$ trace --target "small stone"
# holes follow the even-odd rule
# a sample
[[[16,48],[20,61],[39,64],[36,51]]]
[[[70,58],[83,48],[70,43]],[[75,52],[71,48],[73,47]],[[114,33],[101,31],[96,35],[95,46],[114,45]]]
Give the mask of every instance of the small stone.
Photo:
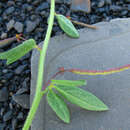
[[[40,14],[42,17],[47,17],[48,15],[49,14],[45,11],[41,11]]]
[[[3,69],[2,73],[3,72],[4,73],[8,73],[8,69]]]
[[[123,10],[121,13],[122,16],[126,16],[128,12],[127,10]]]
[[[55,0],[55,2],[59,4],[63,3],[63,0]],[[50,4],[50,0],[46,0],[49,2]]]
[[[64,4],[71,5],[72,1],[73,0],[64,0]],[[62,1],[63,0],[61,0],[61,1]]]
[[[28,21],[26,23],[26,31],[27,33],[31,32],[36,28],[37,24],[36,22]]]
[[[97,6],[100,8],[104,6],[105,2],[104,0],[101,0],[99,1]]]
[[[106,5],[111,5],[112,4],[112,0],[105,0]]]
[[[122,7],[117,5],[111,5],[110,8],[110,10],[116,12],[117,11],[121,11],[122,9]]]
[[[17,119],[14,118],[12,121],[12,129],[15,130],[17,125]]]
[[[0,37],[2,39],[8,38],[7,37],[7,33],[5,33],[3,32]]]
[[[11,109],[9,112],[8,110],[8,112],[4,114],[3,118],[3,122],[4,120],[5,122],[9,120],[13,117],[13,113]]]
[[[28,91],[28,88],[21,88],[16,92],[17,96],[18,94],[22,94]]]
[[[26,67],[26,65],[23,65],[19,66],[17,69],[16,67],[15,74],[17,74],[18,75],[22,73],[22,72]]]
[[[16,4],[15,3],[14,1],[8,1],[7,4],[8,6],[12,6]]]
[[[36,8],[36,11],[41,11],[49,8],[49,3],[47,2],[43,2],[41,5]]]
[[[7,23],[7,30],[9,31],[14,27],[15,21],[13,19],[11,20]]]
[[[8,91],[6,87],[5,87],[1,89],[0,90],[0,102],[3,102],[8,100]]]
[[[130,3],[130,0],[124,0],[129,3]]]
[[[0,112],[0,116],[4,117],[3,116],[5,111],[5,108],[1,108]]]
[[[0,130],[5,130],[6,124],[4,123],[0,123]]]
[[[128,4],[127,10],[130,11],[130,4]]]
[[[41,0],[35,0],[35,1],[31,3],[35,6],[36,6],[40,4]]]
[[[19,33],[23,32],[24,25],[20,22],[16,22],[14,25],[15,30]]]
[[[5,13],[7,14],[5,15],[9,15],[12,14],[15,10],[15,8],[13,7],[8,7],[10,8],[6,9]]]
[[[38,17],[35,15],[31,15],[30,19],[33,21]]]
[[[23,120],[24,116],[23,112],[20,112],[17,117],[18,120]]]
[[[90,2],[91,4],[90,0],[84,0],[86,1],[82,0],[83,1],[78,0],[80,2],[76,2],[78,1],[76,0],[72,0],[71,9],[73,11],[77,11],[75,12],[80,11],[87,13],[90,13],[91,9],[91,5]]]
[[[10,72],[11,73],[6,73],[5,76],[7,80],[10,80],[13,76],[14,74]]]
[[[30,98],[30,95],[26,94],[21,94],[23,95],[14,95],[12,96],[14,101],[22,107],[26,109],[29,109],[30,107],[30,100],[29,102]]]

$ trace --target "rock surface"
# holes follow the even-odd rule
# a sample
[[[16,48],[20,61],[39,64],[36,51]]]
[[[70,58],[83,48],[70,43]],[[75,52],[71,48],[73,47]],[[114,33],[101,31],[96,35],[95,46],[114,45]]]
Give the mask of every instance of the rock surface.
[[[72,39],[64,35],[52,38],[50,41],[45,68],[45,81],[57,71],[58,67],[73,68],[101,70],[108,69],[125,65],[130,63],[129,56],[130,58],[130,18],[127,19],[116,19],[109,22],[102,22],[95,25],[99,28],[97,30],[83,29],[79,30],[80,35],[80,39]],[[88,85],[83,87],[83,89],[90,91],[103,101],[109,108],[109,111],[105,112],[93,112],[84,110],[72,104],[68,104],[71,112],[71,124],[65,124],[57,118],[55,114],[48,105],[44,97],[39,107],[36,115],[32,125],[32,130],[78,130],[109,130],[120,130],[118,129],[126,130],[130,129],[130,94],[130,70],[126,70],[126,71],[110,75],[102,76],[83,76],[75,75],[70,73],[66,73],[57,77],[57,79],[66,79],[70,80],[83,79],[87,79]],[[39,53],[37,51],[33,51],[31,62],[32,79],[31,80],[31,103],[34,96],[36,83],[38,60]]]
[[[23,95],[18,94],[17,95],[13,95],[12,97],[15,102],[21,106],[26,109],[29,109],[30,107],[30,101],[29,100],[30,96],[27,94],[21,94]]]

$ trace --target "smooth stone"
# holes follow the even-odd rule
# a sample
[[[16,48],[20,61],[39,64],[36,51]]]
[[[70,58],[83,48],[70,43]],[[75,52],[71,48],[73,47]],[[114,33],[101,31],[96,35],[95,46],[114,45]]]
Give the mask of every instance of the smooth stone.
[[[16,95],[13,95],[12,97],[15,102],[25,109],[29,109],[30,107],[30,103],[29,98],[30,100],[30,95],[26,94],[18,95],[20,94]]]
[[[4,123],[0,123],[0,130],[5,130],[6,124]]]
[[[115,19],[109,22],[103,22],[95,24],[98,28],[97,30],[92,30],[87,28],[79,30],[80,35],[80,39],[72,39],[66,36],[67,35],[62,35],[51,38],[48,49],[47,54],[45,66],[45,73],[44,81],[47,81],[51,76],[57,72],[59,67],[63,67],[66,69],[76,68],[80,69],[97,70],[104,70],[108,69],[122,66],[130,63],[130,18],[125,19]],[[68,103],[71,115],[71,120],[70,124],[66,124],[61,121],[52,110],[49,106],[46,101],[45,95],[41,101],[41,102],[34,119],[30,130],[82,130],[120,130],[118,129],[126,130],[130,130],[130,93],[130,69],[125,71],[109,75],[97,76],[83,76],[77,75],[70,73],[64,73],[64,75],[59,75],[56,79],[76,80],[79,79],[86,79],[88,84],[82,88],[92,93],[99,98],[109,107],[109,111],[103,112],[94,112],[85,110],[80,108],[75,105]],[[31,65],[31,103],[35,94],[37,74],[39,51],[34,50],[32,54]],[[43,42],[39,44],[42,46]]]
[[[6,87],[5,87],[1,89],[0,90],[0,102],[4,102],[8,100],[8,95],[9,97],[8,91]]]
[[[2,39],[3,39],[7,38],[7,33],[3,32],[2,33],[0,37]]]
[[[14,27],[15,21],[13,19],[11,20],[7,23],[7,30],[9,31]]]
[[[64,0],[55,0],[55,2],[60,4],[64,2]],[[46,0],[50,3],[51,0]]]
[[[37,24],[36,22],[28,21],[26,23],[26,31],[27,33],[31,32],[36,28]]]
[[[20,75],[27,66],[28,65],[23,65],[19,66],[17,69],[16,67],[15,74]]]
[[[13,7],[9,7],[9,8],[5,10],[5,13],[8,15],[12,14],[15,10],[15,8]]]
[[[49,8],[49,3],[48,2],[44,2],[40,4],[36,9],[36,11],[41,11]]]
[[[3,121],[5,121],[5,122],[10,120],[13,116],[13,112],[10,110],[6,113],[5,114],[3,117]]]
[[[14,29],[19,33],[23,32],[24,25],[20,22],[16,22],[14,25]]]
[[[90,0],[72,0],[71,9],[73,11],[77,11],[75,12],[80,11],[87,13],[90,13],[91,11],[91,4]]]
[[[97,6],[100,8],[104,6],[105,2],[104,0],[100,0]]]
[[[17,94],[22,94],[26,92],[28,92],[28,88],[25,88],[23,87],[19,89],[16,93]]]

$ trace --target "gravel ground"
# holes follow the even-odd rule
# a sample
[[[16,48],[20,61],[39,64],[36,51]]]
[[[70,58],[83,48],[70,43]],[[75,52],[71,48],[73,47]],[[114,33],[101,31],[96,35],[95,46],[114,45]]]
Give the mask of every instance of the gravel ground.
[[[31,74],[30,69],[30,62],[31,52],[25,56],[18,61],[10,65],[9,66],[5,65],[5,61],[0,61],[0,130],[21,130],[29,109],[30,82],[30,78]],[[13,36],[17,33],[23,33],[26,39],[33,38],[39,43],[44,39],[47,27],[47,19],[49,15],[49,4],[47,1],[43,0],[0,0],[0,39],[2,39]],[[70,8],[70,0],[64,0],[64,2],[60,2],[56,4],[56,12],[65,15],[69,15],[73,18],[71,19],[90,24],[93,24],[102,21],[109,21],[114,18],[121,18],[130,17],[130,0],[92,0],[91,7],[92,8],[91,13],[87,14],[82,12],[73,12]],[[55,20],[52,36],[58,35],[63,33],[57,25],[57,23]],[[0,48],[0,53],[14,47],[20,43],[15,42],[3,48]],[[76,28],[81,28],[80,26],[76,26]],[[59,1],[61,0],[56,0]]]

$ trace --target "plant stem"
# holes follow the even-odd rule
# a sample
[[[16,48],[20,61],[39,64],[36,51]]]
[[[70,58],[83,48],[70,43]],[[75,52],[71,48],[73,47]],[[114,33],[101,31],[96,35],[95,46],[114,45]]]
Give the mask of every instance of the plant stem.
[[[22,130],[28,130],[31,124],[36,112],[38,107],[40,103],[41,98],[42,96],[41,97],[42,84],[44,72],[44,69],[46,54],[49,42],[51,35],[53,24],[54,20],[55,6],[55,0],[51,0],[50,16],[48,17],[50,18],[48,27],[46,35],[44,42],[44,48],[43,46],[42,50],[40,54],[39,64],[38,71],[38,75],[36,89],[36,93],[33,101],[32,106],[27,117],[26,121]]]
[[[71,20],[73,23],[86,27],[93,29],[97,29],[97,27],[93,25],[86,24],[81,22]]]

